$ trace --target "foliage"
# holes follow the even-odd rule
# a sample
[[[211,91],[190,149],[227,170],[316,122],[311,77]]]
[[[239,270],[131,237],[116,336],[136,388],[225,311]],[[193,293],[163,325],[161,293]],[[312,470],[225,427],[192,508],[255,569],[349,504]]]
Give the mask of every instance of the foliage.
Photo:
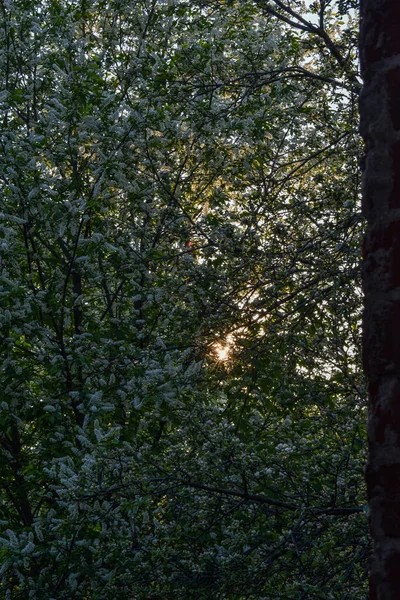
[[[358,276],[359,250],[357,98],[353,20],[350,14],[342,26],[331,2],[325,2],[323,34],[282,21],[274,3],[95,0],[76,2],[10,0],[2,5],[1,53],[2,101],[1,162],[1,453],[2,597],[45,599],[289,599],[362,599],[365,595],[366,531],[363,482],[365,397],[359,355],[360,294]],[[288,2],[291,20],[305,21],[297,2]],[[229,353],[226,361],[218,358],[222,347]]]

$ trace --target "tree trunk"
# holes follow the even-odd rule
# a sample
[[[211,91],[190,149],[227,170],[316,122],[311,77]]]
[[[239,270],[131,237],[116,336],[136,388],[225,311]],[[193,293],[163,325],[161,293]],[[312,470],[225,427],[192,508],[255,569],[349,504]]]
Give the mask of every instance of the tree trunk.
[[[366,474],[373,553],[370,570],[370,600],[400,600],[400,594],[400,0],[361,0],[360,58],[362,75],[364,83],[360,99],[361,132],[366,145],[365,167],[363,185],[363,211],[368,223],[364,243],[363,272],[364,302],[363,341],[364,365],[369,387],[369,419],[368,423],[369,455]]]

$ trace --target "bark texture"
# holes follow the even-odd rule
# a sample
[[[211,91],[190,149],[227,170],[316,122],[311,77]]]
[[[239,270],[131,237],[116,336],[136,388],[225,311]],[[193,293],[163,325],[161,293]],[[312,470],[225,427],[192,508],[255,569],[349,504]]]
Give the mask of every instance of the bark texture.
[[[361,72],[364,83],[360,98],[361,133],[367,146],[363,185],[363,211],[368,223],[364,243],[363,272],[364,300],[365,304],[363,330],[364,365],[369,387],[369,419],[368,423],[369,453],[366,476],[370,516],[370,529],[373,541],[373,553],[370,569],[370,600],[400,600],[400,0],[361,0],[360,47]]]

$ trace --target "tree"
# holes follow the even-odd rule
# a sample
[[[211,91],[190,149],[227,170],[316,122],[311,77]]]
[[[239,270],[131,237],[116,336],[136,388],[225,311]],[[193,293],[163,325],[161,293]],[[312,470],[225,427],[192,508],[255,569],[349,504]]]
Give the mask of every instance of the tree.
[[[363,432],[365,396],[358,351],[359,287],[358,139],[354,19],[339,2],[337,12],[324,1],[305,14],[296,2],[275,2],[278,12],[262,2],[182,2],[103,0],[65,3],[54,0],[22,1],[4,3],[1,39],[2,114],[1,151],[2,303],[1,506],[2,548],[1,591],[5,598],[70,599],[147,598],[363,598],[367,543],[363,502]],[[229,360],[218,360],[218,345],[227,349]]]
[[[360,58],[364,85],[360,100],[361,132],[366,144],[363,202],[363,210],[368,224],[364,242],[363,282],[365,307],[364,318],[364,363],[369,385],[369,420],[368,424],[369,456],[366,472],[370,517],[370,528],[374,546],[371,568],[370,599],[389,600],[400,596],[400,578],[397,566],[400,552],[397,518],[399,511],[399,482],[400,448],[398,440],[400,427],[398,378],[399,354],[397,341],[398,311],[397,287],[398,283],[397,253],[399,230],[397,214],[399,168],[398,159],[398,136],[399,122],[396,105],[399,95],[399,68],[397,64],[400,48],[400,44],[394,30],[400,22],[400,8],[398,3],[387,0],[376,2],[364,0],[361,4]]]

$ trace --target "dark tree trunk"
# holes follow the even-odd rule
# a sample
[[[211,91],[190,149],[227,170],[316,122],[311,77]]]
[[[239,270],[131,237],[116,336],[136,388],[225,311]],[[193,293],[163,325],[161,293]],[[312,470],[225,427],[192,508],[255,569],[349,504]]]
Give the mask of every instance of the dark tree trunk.
[[[361,10],[360,51],[361,71],[364,83],[360,99],[361,133],[366,143],[366,155],[363,188],[363,211],[368,223],[364,243],[363,280],[365,305],[363,328],[364,336],[363,346],[364,365],[369,387],[369,419],[368,423],[369,453],[366,476],[370,516],[370,529],[373,541],[373,552],[370,571],[370,600],[400,600],[400,0],[360,0]]]

